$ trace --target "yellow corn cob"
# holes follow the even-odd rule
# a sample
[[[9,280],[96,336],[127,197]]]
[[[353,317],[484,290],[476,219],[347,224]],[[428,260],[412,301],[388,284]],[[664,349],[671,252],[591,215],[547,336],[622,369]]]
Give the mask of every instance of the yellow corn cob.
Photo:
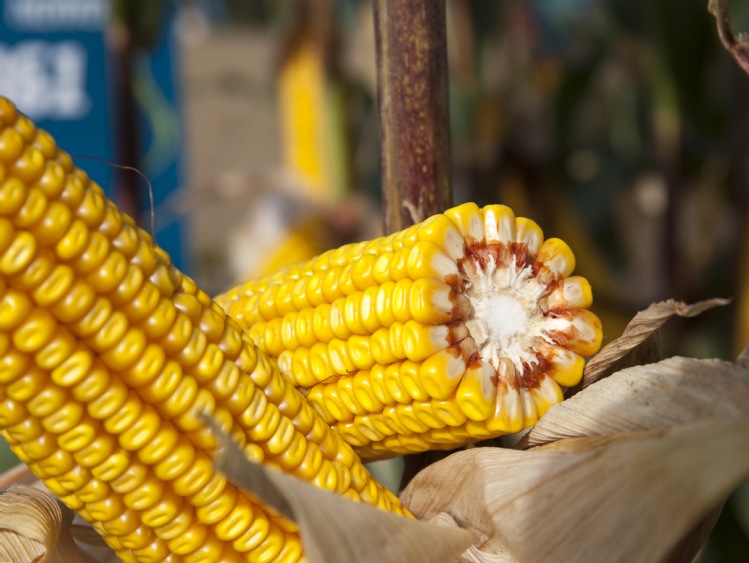
[[[281,469],[329,490],[402,514],[407,514],[396,498],[371,477],[349,445],[336,435],[266,355],[255,348],[247,335],[187,277],[170,265],[168,256],[119,211],[55,143],[47,133],[38,130],[5,99],[0,97],[0,429],[15,451],[50,488],[93,525],[124,561],[299,561],[303,556],[296,526],[229,483],[211,467],[217,443],[198,415],[207,412],[242,445],[249,458]]]
[[[584,359],[599,349],[602,335],[599,319],[586,309],[593,303],[590,286],[583,277],[570,277],[576,261],[568,245],[556,238],[544,240],[542,231],[534,221],[516,217],[507,206],[492,205],[482,208],[469,202],[395,234],[368,242],[348,245],[233,289],[216,300],[244,327],[261,350],[278,359],[280,371],[304,390],[317,411],[364,458],[378,458],[436,448],[449,449],[466,443],[520,430],[533,424],[550,406],[562,400],[562,388],[576,384],[581,377]]]

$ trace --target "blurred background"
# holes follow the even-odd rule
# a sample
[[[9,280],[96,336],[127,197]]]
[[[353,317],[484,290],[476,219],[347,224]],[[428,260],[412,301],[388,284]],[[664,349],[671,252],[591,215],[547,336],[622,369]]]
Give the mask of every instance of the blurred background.
[[[381,235],[379,149],[372,12],[370,0],[0,0],[0,92],[52,133],[118,204],[151,231],[177,264],[212,295],[234,283],[313,256],[333,246]],[[632,315],[654,301],[670,298],[692,301],[718,296],[735,298],[732,305],[691,320],[670,320],[663,332],[663,353],[733,359],[749,341],[749,79],[721,46],[705,0],[446,0],[447,11],[454,202],[503,203],[540,223],[548,235],[564,238],[576,252],[579,273],[591,281],[607,341],[619,335]],[[707,562],[749,561],[749,487],[732,497],[702,558]],[[737,30],[749,30],[749,2],[729,2]],[[13,461],[2,453],[0,469]],[[138,168],[142,175],[108,163]]]

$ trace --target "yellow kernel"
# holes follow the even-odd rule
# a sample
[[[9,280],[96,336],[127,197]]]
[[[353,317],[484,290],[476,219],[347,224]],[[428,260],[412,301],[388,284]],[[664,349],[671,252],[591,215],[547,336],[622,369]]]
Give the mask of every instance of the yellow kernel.
[[[142,487],[149,475],[147,467],[135,461],[131,461],[123,473],[111,481],[110,485],[114,491],[120,494],[125,494]]]
[[[99,268],[109,254],[110,250],[110,242],[101,232],[91,232],[86,247],[73,263],[77,272],[81,275],[85,275],[89,274],[97,268]]]
[[[48,201],[43,192],[35,187],[28,190],[26,199],[24,203],[15,215],[14,220],[15,225],[20,228],[27,228],[33,225],[42,218],[47,207]]]
[[[188,341],[182,348],[176,356],[176,358],[184,368],[188,369],[194,366],[203,356],[206,350],[207,344],[207,339],[205,335],[198,330],[194,330],[191,325],[191,330]]]
[[[50,377],[54,383],[63,387],[71,387],[81,381],[89,372],[93,364],[93,359],[90,353],[84,349],[79,349],[74,352],[52,371]]]
[[[250,521],[249,527],[243,532],[232,542],[232,546],[240,553],[245,553],[250,552],[256,548],[267,536],[270,530],[271,523],[269,519],[261,514]]]
[[[129,454],[123,450],[117,450],[106,457],[100,464],[93,466],[90,471],[96,478],[107,482],[111,482],[124,474],[131,462]]]
[[[175,518],[177,514],[186,508],[184,499],[168,489],[165,489],[162,497],[156,504],[142,513],[142,520],[144,525],[154,528],[165,525]]]
[[[72,223],[64,235],[57,243],[55,248],[58,256],[64,260],[72,260],[80,256],[86,249],[89,243],[90,232],[86,224],[76,218]]]
[[[164,490],[164,483],[151,477],[147,479],[136,488],[124,494],[123,500],[127,507],[136,510],[145,510],[151,508],[160,500]]]
[[[164,459],[160,461],[154,466],[153,471],[157,478],[167,481],[173,480],[184,473],[192,464],[195,459],[196,454],[195,449],[187,439],[179,436],[176,446],[172,450]]]
[[[14,126],[26,143],[32,143],[35,138],[36,134],[36,129],[34,124],[27,116],[20,114],[17,118],[15,122]]]
[[[101,223],[104,217],[106,207],[104,195],[99,187],[95,184],[91,183],[86,191],[84,196],[80,204],[76,210],[76,215],[88,225],[92,229],[97,228]]]
[[[32,228],[32,232],[39,242],[45,245],[49,245],[57,241],[69,227],[72,217],[72,215],[68,207],[58,201],[53,201],[46,207],[44,215],[40,222]]]
[[[115,448],[116,443],[113,437],[105,434],[99,434],[89,445],[84,447],[73,454],[77,463],[86,467],[95,467],[102,463],[111,455]]]
[[[102,523],[102,528],[107,534],[119,537],[123,537],[134,532],[141,524],[141,519],[137,512],[127,509],[126,509],[113,519]]]
[[[267,442],[266,446],[268,451],[271,455],[276,456],[285,451],[290,445],[295,434],[295,430],[290,420],[290,419],[283,417],[281,420],[277,429]]]
[[[268,404],[260,420],[255,424],[248,428],[247,434],[254,442],[263,442],[267,440],[271,437],[278,427],[282,417],[276,406],[272,404]]]
[[[30,146],[26,146],[25,150],[10,168],[10,172],[22,180],[28,185],[32,185],[41,178],[45,168],[45,159],[42,153],[36,147]]]
[[[62,298],[71,287],[75,278],[75,274],[70,266],[62,264],[55,267],[50,274],[32,293],[32,297],[37,304],[42,307],[50,307]]]
[[[172,360],[167,360],[158,377],[151,383],[145,386],[139,390],[139,394],[148,402],[154,404],[158,403],[171,396],[183,380],[181,366]]]
[[[89,285],[82,280],[76,279],[65,294],[53,305],[51,310],[60,322],[67,323],[77,323],[89,312],[93,309],[96,299],[96,295]]]
[[[193,521],[194,517],[194,512],[186,506],[182,511],[178,512],[173,519],[162,526],[155,528],[155,531],[159,537],[166,541],[179,537],[189,528]]]
[[[107,299],[101,298],[96,298],[90,308],[80,320],[71,325],[71,329],[81,338],[87,338],[98,333],[99,331],[109,319],[113,312],[112,304]]]
[[[63,167],[57,162],[49,160],[46,163],[44,172],[42,176],[36,184],[49,198],[58,198],[64,188],[66,179],[66,173]]]
[[[0,426],[6,429],[5,431],[9,433],[9,428],[13,425],[23,421],[27,417],[29,416],[28,412],[22,404],[11,399],[7,399],[0,401]]]
[[[124,334],[116,343],[112,348],[101,354],[101,358],[110,369],[118,372],[127,370],[138,361],[143,353],[146,346],[146,338],[143,332],[138,329],[130,328]],[[106,349],[108,346],[104,343],[100,343],[100,349]]]
[[[23,139],[18,132],[11,128],[5,128],[0,135],[0,161],[7,163],[13,163],[21,155],[24,145]]]
[[[6,275],[11,276],[19,273],[27,268],[35,256],[37,244],[35,238],[30,233],[24,232],[19,232],[14,237],[9,247],[4,253],[0,262],[0,271]]]
[[[143,412],[144,404],[134,392],[129,391],[121,407],[108,416],[104,421],[104,427],[110,434],[120,434],[133,427]]]
[[[214,531],[218,539],[224,541],[232,541],[236,539],[248,529],[255,516],[253,509],[249,501],[240,493],[237,497],[236,501],[230,512],[221,521],[217,522]]]
[[[108,419],[123,406],[128,399],[128,389],[116,378],[109,378],[109,385],[102,394],[88,404],[87,409],[90,416],[100,420]]]
[[[111,315],[95,334],[89,337],[90,344],[97,352],[102,353],[112,348],[123,339],[129,326],[127,319],[123,313],[119,311],[114,311]],[[103,358],[105,362],[108,358]]]
[[[164,352],[161,348],[154,344],[147,344],[135,363],[126,370],[122,375],[123,380],[129,385],[133,387],[138,388],[151,383],[160,375],[166,361],[166,357]]]
[[[130,550],[135,559],[140,563],[157,563],[162,562],[167,563],[172,558],[167,543],[160,538],[156,537],[151,543],[141,548]]]
[[[49,457],[29,465],[33,473],[44,476],[44,478],[51,477],[56,477],[71,470],[75,465],[75,461],[70,453],[59,449]],[[31,465],[36,465],[36,471],[34,471],[35,468]]]
[[[72,470],[57,477],[55,480],[63,489],[70,492],[74,492],[83,488],[88,482],[92,480],[92,475],[87,468],[80,466],[75,466]],[[99,483],[103,483],[99,480],[95,479]]]
[[[71,399],[65,390],[56,387],[52,385],[48,385],[28,401],[27,408],[32,415],[38,417],[45,417],[61,407],[67,401]]]
[[[160,420],[155,424],[156,430],[154,435],[148,442],[138,449],[136,453],[140,461],[148,465],[153,465],[160,462],[176,448],[179,438],[179,433],[175,430],[173,425],[167,422],[161,422]],[[149,413],[153,411],[150,406],[147,406],[146,409]]]
[[[45,373],[34,366],[31,366],[26,373],[11,383],[6,388],[6,392],[8,397],[15,400],[24,402],[28,401],[42,391],[48,383]]]
[[[42,434],[42,435],[33,440],[28,441],[21,443],[20,448],[27,459],[34,460],[40,460],[51,456],[58,448],[55,438],[49,434]]]
[[[150,405],[146,405],[143,411],[137,419],[128,427],[122,433],[119,437],[120,446],[124,449],[130,451],[138,451],[139,458],[144,463],[149,464],[153,463],[157,460],[150,457],[141,449],[150,444],[151,440],[153,440],[160,428],[160,418],[156,412]],[[176,435],[173,440],[176,442]]]
[[[233,486],[228,484],[225,476],[220,473],[214,471],[211,475],[210,480],[202,486],[200,490],[189,497],[189,503],[198,508],[203,507],[208,505],[220,497],[227,487],[233,490]]]
[[[33,441],[39,438],[44,434],[44,430],[38,419],[34,417],[29,417],[28,411],[24,408],[17,410],[21,415],[17,420],[13,422],[5,428],[6,435],[13,440],[17,442],[22,443]]]
[[[226,486],[221,493],[213,500],[207,504],[199,507],[196,511],[196,515],[201,522],[205,524],[212,525],[220,521],[228,515],[234,506],[237,499],[237,489],[232,486]]]
[[[80,204],[85,193],[86,187],[81,179],[70,173],[66,178],[66,183],[64,188],[60,195],[60,199],[68,205],[72,209],[76,209]]]
[[[531,258],[535,258],[543,242],[543,233],[539,226],[532,220],[522,217],[517,217],[515,221],[516,225],[516,242],[526,245],[528,253]]]
[[[74,385],[71,390],[72,394],[76,401],[83,403],[88,403],[101,396],[109,386],[110,378],[109,372],[100,365],[95,365],[84,376],[82,380]],[[58,384],[61,382],[52,379]]]
[[[184,556],[184,563],[207,563],[215,561],[226,561],[226,563],[231,563],[238,560],[231,557],[235,554],[225,555],[224,545],[215,538],[214,534],[209,534],[201,547],[195,551]]]
[[[139,240],[136,230],[127,226],[122,229],[112,241],[113,245],[128,258],[134,254],[137,248]]]
[[[86,510],[91,516],[95,520],[102,522],[106,522],[115,518],[125,511],[125,506],[119,496],[120,495],[110,494],[109,496],[97,502],[86,503]]]
[[[23,375],[29,362],[27,356],[15,350],[10,350],[0,357],[0,383],[8,383],[14,381],[22,375]]]
[[[284,469],[286,471],[293,471],[301,464],[307,451],[308,443],[304,436],[295,431],[290,443],[277,459],[279,463]]]
[[[56,411],[41,420],[42,426],[49,432],[57,434],[61,434],[71,429],[75,425],[79,423],[83,416],[84,412],[84,408],[80,403],[74,402],[69,402]]]
[[[98,293],[102,294],[110,292],[114,290],[122,283],[126,276],[128,271],[128,264],[125,257],[119,252],[115,251],[111,251],[98,268],[91,273],[87,275],[87,279],[92,286]]]
[[[258,563],[268,563],[275,560],[277,556],[280,552],[284,544],[285,538],[284,534],[275,525],[271,525],[267,537],[253,550],[252,555]]]
[[[87,504],[102,501],[111,493],[110,487],[104,482],[94,478],[92,479],[85,468],[81,468],[85,470],[89,477],[85,484],[83,486],[76,490],[76,496],[82,501]]]
[[[13,330],[29,316],[33,310],[34,306],[31,300],[26,294],[10,289],[8,289],[0,299],[0,330],[7,331]]]
[[[183,376],[178,382],[174,391],[158,404],[159,411],[165,416],[171,418],[180,417],[190,409],[194,408],[195,399],[198,394],[198,385],[194,378]],[[155,385],[159,380],[160,378],[156,380]]]
[[[193,327],[188,317],[182,313],[177,313],[174,323],[167,334],[162,338],[161,343],[166,353],[170,355],[179,353],[187,345],[192,335]]]
[[[169,541],[167,543],[171,551],[178,555],[184,556],[193,552],[200,548],[204,541],[207,535],[207,528],[197,521],[191,523],[180,535]]]
[[[111,302],[118,308],[131,301],[142,287],[145,279],[141,271],[131,263],[127,268],[127,272],[122,282],[108,296]]]

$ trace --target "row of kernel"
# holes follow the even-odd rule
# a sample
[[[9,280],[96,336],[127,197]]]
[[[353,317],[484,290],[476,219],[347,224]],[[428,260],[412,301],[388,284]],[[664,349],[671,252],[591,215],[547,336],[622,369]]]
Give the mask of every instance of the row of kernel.
[[[12,399],[28,401],[30,417],[6,429],[11,442],[32,441],[31,446],[21,444],[19,455],[39,458],[48,455],[51,461],[41,467],[48,476],[54,467],[54,476],[61,480],[59,463],[66,460],[69,465],[73,463],[70,456],[56,457],[44,449],[55,443],[44,439],[43,427],[59,433],[58,441],[64,452],[73,453],[73,459],[83,467],[99,468],[99,477],[119,480],[116,492],[122,494],[135,494],[129,507],[138,510],[150,509],[160,500],[154,496],[165,479],[178,479],[189,467],[185,460],[196,460],[196,454],[185,441],[178,448],[176,432],[158,432],[153,436],[143,434],[144,429],[138,420],[132,421],[126,412],[125,417],[133,424],[124,424],[116,409],[113,413],[109,401],[101,402],[99,397],[92,397],[87,407],[94,419],[83,420],[81,404],[68,395],[64,389],[47,382],[41,369],[52,370],[53,382],[61,378],[70,385],[70,369],[64,369],[65,362],[71,360],[59,348],[58,342],[44,343],[34,338],[36,344],[30,352],[36,351],[35,358],[39,368],[22,376],[23,369],[17,372],[18,378],[11,381],[6,372],[3,387]],[[156,475],[151,481],[151,488],[144,486],[149,471],[129,456],[126,450],[137,450],[139,459],[144,463],[153,465]],[[199,497],[192,478],[191,490],[181,489],[179,494],[193,494],[194,506],[207,506],[213,499]],[[80,467],[63,465],[63,469],[76,472],[71,488],[75,489],[82,485]],[[28,342],[27,324],[22,323],[14,334],[14,341]],[[205,475],[212,473],[211,461],[203,457],[202,468]],[[117,433],[123,450],[118,450],[109,433]],[[210,512],[220,520],[227,512],[219,512],[214,504]],[[16,366],[23,365],[22,357],[11,354]],[[82,373],[78,384],[85,386],[86,373]],[[93,516],[100,521],[110,521],[105,515]],[[219,495],[222,488],[209,487]],[[153,421],[149,421],[148,427],[157,426]],[[18,319],[19,314],[12,314],[13,318]],[[32,424],[40,418],[41,424]],[[145,439],[149,444],[139,444]],[[94,513],[87,507],[89,515]],[[222,479],[218,484],[226,484]]]

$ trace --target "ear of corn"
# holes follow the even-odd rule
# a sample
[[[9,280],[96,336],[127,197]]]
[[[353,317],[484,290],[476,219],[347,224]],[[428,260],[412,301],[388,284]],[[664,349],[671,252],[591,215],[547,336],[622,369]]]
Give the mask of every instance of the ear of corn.
[[[0,429],[17,454],[48,487],[94,526],[124,561],[299,561],[303,555],[296,526],[229,482],[211,467],[217,441],[198,416],[206,412],[241,444],[249,458],[282,469],[316,485],[400,514],[406,513],[396,498],[373,479],[352,450],[326,423],[278,368],[194,282],[170,265],[168,256],[118,210],[44,131],[39,131],[5,99],[0,97]]]
[[[599,319],[586,309],[592,304],[591,288],[584,278],[571,275],[576,262],[570,248],[560,239],[546,239],[536,222],[515,216],[507,206],[491,205],[482,209],[469,202],[395,234],[367,242],[349,245],[235,288],[216,299],[247,330],[260,349],[277,359],[281,372],[305,390],[316,411],[365,458],[378,458],[436,448],[447,448],[527,428],[563,397],[563,388],[578,383],[586,357],[598,351],[602,339]]]

